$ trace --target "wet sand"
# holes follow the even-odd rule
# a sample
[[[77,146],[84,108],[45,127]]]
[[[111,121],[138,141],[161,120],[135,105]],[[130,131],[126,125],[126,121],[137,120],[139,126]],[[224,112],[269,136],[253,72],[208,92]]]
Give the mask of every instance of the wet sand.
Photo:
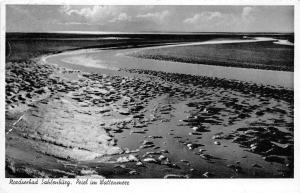
[[[122,178],[214,178],[293,177],[293,89],[282,86],[254,83],[236,80],[170,72],[156,71],[150,69],[122,68],[118,70],[77,65],[58,60],[58,55],[42,60],[16,65],[7,65],[6,109],[6,166],[7,176],[24,177],[61,177]]]

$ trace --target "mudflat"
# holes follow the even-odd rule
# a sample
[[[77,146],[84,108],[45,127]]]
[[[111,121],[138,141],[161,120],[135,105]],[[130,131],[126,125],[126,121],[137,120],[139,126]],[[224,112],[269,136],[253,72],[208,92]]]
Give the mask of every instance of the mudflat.
[[[143,50],[138,52],[132,53],[131,56],[150,59],[163,60],[210,65],[224,66],[246,68],[264,69],[268,70],[287,71],[294,71],[294,53],[293,44],[289,42],[284,44],[279,41],[267,41],[263,42],[246,42],[236,43],[210,44],[186,46],[152,49]]]
[[[294,157],[293,97],[294,93],[292,88],[221,78],[134,68],[102,69],[89,66],[71,65],[63,62],[54,64],[43,60],[44,56],[38,56],[25,61],[12,61],[6,63],[6,177],[62,177],[117,178],[235,178],[273,177],[288,178],[293,177]]]

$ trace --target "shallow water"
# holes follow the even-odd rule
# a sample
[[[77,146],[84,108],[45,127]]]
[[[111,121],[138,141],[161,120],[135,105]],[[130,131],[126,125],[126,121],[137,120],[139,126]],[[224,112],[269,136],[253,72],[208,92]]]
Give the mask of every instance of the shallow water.
[[[141,48],[136,48],[135,49],[117,50],[84,50],[55,55],[47,58],[46,61],[52,63],[66,63],[96,68],[115,70],[120,69],[142,69],[169,72],[188,74],[222,78],[236,80],[251,82],[265,85],[278,86],[291,89],[293,88],[293,72],[266,70],[231,67],[216,66],[201,64],[195,64],[178,62],[164,61],[131,57],[125,55],[131,52],[135,52],[141,50]],[[244,41],[219,41],[222,43],[238,43]],[[159,48],[173,46],[181,46],[179,45],[168,45],[164,46],[159,46]],[[259,41],[271,41],[268,39],[256,40]],[[208,42],[205,44],[217,43],[217,41],[212,42]],[[152,49],[150,48],[142,48],[143,49]]]

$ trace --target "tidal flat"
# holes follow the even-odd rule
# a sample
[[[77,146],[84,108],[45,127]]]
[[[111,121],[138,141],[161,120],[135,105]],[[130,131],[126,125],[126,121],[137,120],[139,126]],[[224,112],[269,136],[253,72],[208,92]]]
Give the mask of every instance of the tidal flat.
[[[37,57],[33,52],[26,58],[20,49],[7,58],[6,67],[6,128],[6,177],[58,178],[62,177],[73,178],[292,178],[294,171],[294,99],[293,82],[289,81],[289,86],[264,82],[253,82],[239,79],[175,72],[151,68],[139,68],[135,65],[121,65],[114,63],[113,54],[91,65],[81,64],[90,60],[80,59],[69,51],[80,48],[80,57],[88,57],[90,52],[83,54],[88,44],[66,49],[66,44],[55,41],[61,55],[49,50],[49,42]],[[132,50],[123,46],[125,39],[113,41],[104,47],[98,46],[97,50],[118,53],[125,49],[126,53]],[[148,40],[144,42],[139,40],[140,46],[135,44],[134,49],[151,46],[152,50],[165,48],[155,48],[160,40],[152,42]],[[286,61],[284,70],[291,70],[291,62],[278,54],[272,64],[282,60]],[[275,52],[287,52],[294,48],[289,45],[275,45],[281,48]],[[182,37],[172,41],[163,38],[167,44],[182,44]],[[208,41],[207,37],[198,39],[194,38],[188,42]],[[277,40],[266,42],[255,42],[263,47]],[[208,50],[207,45],[198,45],[200,50]],[[237,47],[238,43],[225,46]],[[242,40],[242,35],[233,37]],[[266,55],[262,61],[269,61]],[[140,63],[149,59],[139,59]],[[118,48],[118,41],[123,41]],[[15,45],[21,44],[19,39]],[[22,57],[18,59],[18,51]],[[215,40],[211,36],[208,40]],[[239,57],[240,63],[244,59]],[[164,57],[159,59],[165,61]]]

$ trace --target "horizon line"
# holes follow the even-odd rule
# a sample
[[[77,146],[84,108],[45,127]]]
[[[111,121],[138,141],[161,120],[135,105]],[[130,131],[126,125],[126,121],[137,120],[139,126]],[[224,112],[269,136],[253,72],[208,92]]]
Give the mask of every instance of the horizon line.
[[[259,31],[253,32],[239,31],[233,32],[227,31],[217,32],[209,31],[205,32],[189,31],[191,32],[183,31],[139,31],[135,32],[111,31],[23,31],[7,31],[4,33],[56,33],[75,34],[91,34],[95,35],[100,34],[98,35],[105,34],[151,34],[155,33],[162,34],[173,34],[171,33],[178,34],[194,34],[201,33],[205,34],[214,33],[250,33],[248,34],[255,33],[295,33],[294,31],[290,32],[286,31]]]

